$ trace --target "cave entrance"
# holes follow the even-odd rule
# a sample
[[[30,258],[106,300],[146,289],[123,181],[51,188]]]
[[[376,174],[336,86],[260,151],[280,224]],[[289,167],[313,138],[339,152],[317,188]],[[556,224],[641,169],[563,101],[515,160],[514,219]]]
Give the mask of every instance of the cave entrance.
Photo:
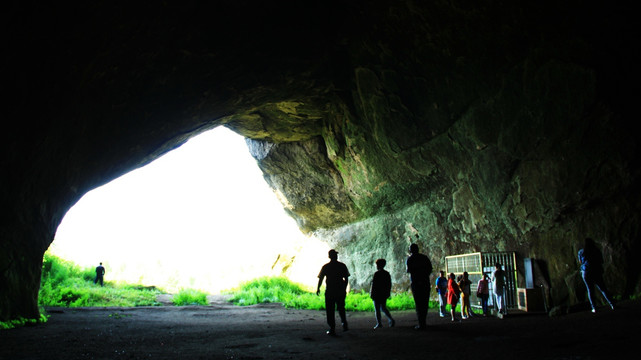
[[[86,194],[65,216],[59,227],[49,252],[80,265],[94,267],[102,261],[106,268],[105,281],[116,280],[157,286],[171,292],[184,288],[197,288],[213,294],[259,276],[284,274],[292,280],[310,286],[315,286],[318,269],[326,262],[327,246],[314,238],[303,235],[292,218],[287,215],[278,199],[266,183],[242,136],[222,126],[192,138],[182,146],[142,168],[133,171]]]

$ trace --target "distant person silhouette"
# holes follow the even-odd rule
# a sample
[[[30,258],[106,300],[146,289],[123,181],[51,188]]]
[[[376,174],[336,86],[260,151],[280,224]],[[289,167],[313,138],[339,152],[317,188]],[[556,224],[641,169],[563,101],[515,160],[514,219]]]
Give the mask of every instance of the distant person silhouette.
[[[440,271],[440,276],[436,280],[435,286],[439,301],[439,313],[440,317],[445,317],[446,312],[447,298],[448,279],[445,275],[445,271]]]
[[[459,287],[461,291],[461,315],[462,319],[467,319],[473,316],[471,309],[471,281],[469,280],[469,276],[468,272],[464,272],[459,282]]]
[[[504,299],[506,280],[505,273],[500,263],[495,263],[495,270],[492,276],[493,290],[497,305],[499,314],[505,314],[505,306]]]
[[[593,313],[596,312],[596,309],[593,297],[594,287],[595,287],[599,290],[610,307],[614,310],[614,305],[605,286],[603,279],[603,260],[602,255],[595,243],[591,238],[585,238],[584,247],[578,251],[578,258],[581,265],[581,271],[582,277],[587,289],[588,300],[589,300]]]
[[[426,320],[429,307],[429,296],[431,288],[431,285],[429,277],[432,271],[432,263],[426,255],[419,253],[419,246],[415,243],[412,243],[409,248],[410,255],[406,261],[407,273],[410,273],[411,288],[414,299],[418,321],[418,325],[414,329],[422,330],[426,329]]]
[[[320,295],[320,288],[324,279],[326,278],[325,301],[327,323],[329,326],[328,335],[335,335],[335,309],[337,309],[342,322],[343,330],[347,332],[348,328],[345,311],[345,304],[346,290],[348,283],[348,278],[350,274],[345,264],[338,261],[338,252],[331,248],[328,253],[330,261],[323,266],[318,276],[319,279],[316,294]]]
[[[387,316],[389,326],[391,327],[395,326],[395,322],[386,306],[386,303],[391,294],[391,276],[384,268],[386,264],[386,259],[379,259],[375,261],[377,269],[374,275],[371,288],[370,295],[373,301],[375,310],[376,324],[374,330],[383,327],[381,321],[381,311]]]
[[[447,301],[450,306],[451,322],[456,320],[455,314],[455,310],[457,305],[459,301],[461,291],[456,281],[455,275],[454,273],[450,273],[448,281]]]
[[[489,311],[488,307],[489,291],[489,280],[488,282],[489,277],[485,272],[482,277],[479,281],[477,287],[477,297],[481,300],[481,304],[483,313],[483,316],[487,316]]]
[[[94,284],[98,283],[99,282],[102,287],[103,285],[105,270],[105,269],[103,266],[101,261],[99,265],[99,266],[96,267],[95,272],[96,270],[96,275],[94,280]]]

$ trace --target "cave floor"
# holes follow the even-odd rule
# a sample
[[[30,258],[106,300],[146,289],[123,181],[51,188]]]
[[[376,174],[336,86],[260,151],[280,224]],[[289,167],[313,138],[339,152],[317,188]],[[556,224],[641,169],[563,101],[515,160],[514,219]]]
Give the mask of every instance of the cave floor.
[[[500,358],[523,359],[592,359],[611,358],[615,353],[634,348],[641,323],[641,301],[622,301],[614,312],[603,307],[595,314],[583,311],[556,317],[513,311],[504,320],[493,317],[469,319],[454,323],[431,310],[428,316],[429,330],[414,331],[415,315],[413,311],[394,312],[396,327],[373,330],[374,314],[348,312],[349,332],[339,331],[336,337],[327,337],[324,312],[286,309],[277,304],[238,307],[223,303],[214,303],[209,306],[113,308],[46,308],[51,318],[44,324],[0,331],[0,359],[313,359],[409,359],[420,358],[493,359]]]

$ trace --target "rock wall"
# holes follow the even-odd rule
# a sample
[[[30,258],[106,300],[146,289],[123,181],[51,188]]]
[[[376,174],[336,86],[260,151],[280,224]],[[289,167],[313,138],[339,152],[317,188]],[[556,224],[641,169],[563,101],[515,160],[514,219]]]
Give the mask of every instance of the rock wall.
[[[205,4],[168,1],[147,6],[122,8],[108,3],[86,3],[66,9],[64,4],[11,4],[4,36],[7,58],[8,107],[4,119],[12,125],[1,146],[0,289],[0,320],[37,316],[37,296],[42,258],[64,214],[84,193],[173,149],[197,133],[222,124],[247,137],[249,147],[269,182],[303,231],[315,233],[337,248],[354,273],[354,288],[367,287],[376,257],[387,257],[398,290],[408,287],[402,264],[410,237],[419,233],[422,247],[439,269],[446,255],[472,251],[512,250],[537,260],[541,270],[537,281],[546,283],[552,303],[569,306],[585,300],[574,254],[586,235],[598,240],[606,259],[607,282],[621,296],[639,292],[640,278],[632,257],[639,251],[639,143],[633,130],[635,94],[626,85],[638,83],[638,45],[630,39],[632,18],[615,5],[589,7],[580,3],[543,1],[529,4],[501,1],[465,6],[443,1],[347,2],[284,2],[218,1]]]
[[[497,22],[493,14],[461,10],[410,13],[404,4],[394,7],[369,30],[367,46],[349,44],[354,67],[349,86],[350,94],[333,102],[318,138],[292,144],[280,144],[257,158],[270,184],[286,197],[286,205],[303,226],[340,250],[342,259],[353,269],[352,287],[368,289],[377,257],[386,257],[398,289],[409,288],[404,263],[410,239],[420,233],[421,246],[439,269],[444,269],[444,256],[473,252],[512,251],[537,261],[536,285],[544,286],[550,305],[572,305],[585,301],[585,290],[579,274],[576,254],[586,236],[597,239],[606,256],[606,279],[616,294],[639,293],[639,271],[629,266],[638,247],[639,203],[638,146],[628,107],[622,99],[623,68],[632,65],[616,55],[623,50],[605,42],[621,34],[576,36],[578,32],[589,31],[579,14],[559,14],[558,22],[570,21],[565,32],[556,32],[564,26],[550,19],[547,8],[529,9],[534,13]],[[615,20],[602,13],[604,24]],[[520,272],[520,286],[525,286]]]

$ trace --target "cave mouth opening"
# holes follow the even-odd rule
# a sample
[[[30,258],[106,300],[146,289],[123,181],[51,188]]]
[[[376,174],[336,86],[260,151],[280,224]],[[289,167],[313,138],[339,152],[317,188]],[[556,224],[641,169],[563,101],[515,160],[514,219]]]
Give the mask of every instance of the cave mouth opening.
[[[183,145],[144,167],[137,169],[87,193],[65,216],[48,251],[53,254],[82,266],[95,266],[101,261],[106,268],[105,281],[121,281],[159,287],[169,292],[175,292],[183,288],[199,289],[214,294],[237,285],[241,282],[265,275],[285,275],[294,281],[313,288],[318,270],[327,259],[327,245],[302,233],[264,180],[261,172],[248,150],[243,137],[224,127],[218,127],[194,137]]]

